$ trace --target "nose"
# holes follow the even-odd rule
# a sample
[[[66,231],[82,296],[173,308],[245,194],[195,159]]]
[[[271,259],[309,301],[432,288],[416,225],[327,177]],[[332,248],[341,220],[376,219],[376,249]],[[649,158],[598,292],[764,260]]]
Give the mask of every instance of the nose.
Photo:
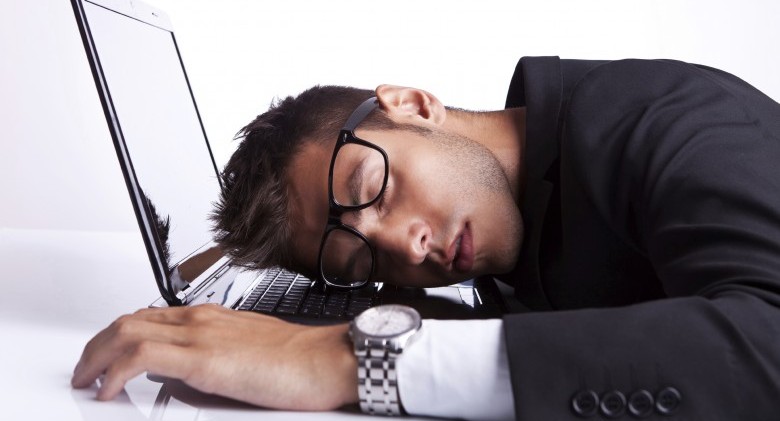
[[[401,223],[389,224],[385,224],[377,230],[373,232],[369,239],[380,252],[388,254],[391,259],[403,263],[411,265],[419,265],[425,260],[429,253],[432,236],[432,232],[430,226],[425,222],[421,220],[408,220]]]

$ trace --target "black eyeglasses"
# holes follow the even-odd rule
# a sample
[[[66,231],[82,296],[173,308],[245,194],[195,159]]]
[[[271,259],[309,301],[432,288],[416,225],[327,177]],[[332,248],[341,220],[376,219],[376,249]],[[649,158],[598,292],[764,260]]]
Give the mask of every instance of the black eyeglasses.
[[[350,116],[339,134],[329,167],[328,186],[329,213],[327,223],[320,246],[318,264],[321,279],[329,285],[343,289],[353,289],[362,287],[368,282],[374,270],[376,252],[364,235],[353,227],[341,222],[341,216],[346,212],[358,211],[373,205],[381,198],[387,185],[389,166],[387,154],[379,147],[355,136],[354,130],[378,105],[377,98],[373,97],[360,104]]]

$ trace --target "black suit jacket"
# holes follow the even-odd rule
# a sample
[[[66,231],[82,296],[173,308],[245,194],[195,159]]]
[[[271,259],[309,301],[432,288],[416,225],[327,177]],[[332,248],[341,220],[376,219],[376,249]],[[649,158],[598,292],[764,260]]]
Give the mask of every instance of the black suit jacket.
[[[505,316],[504,322],[517,418],[523,420],[558,420],[606,417],[689,420],[780,420],[780,105],[740,79],[713,68],[666,60],[581,61],[546,58],[521,58],[510,86],[506,107],[527,106],[526,185],[522,209],[527,229],[519,263],[513,275],[517,297],[533,311]]]

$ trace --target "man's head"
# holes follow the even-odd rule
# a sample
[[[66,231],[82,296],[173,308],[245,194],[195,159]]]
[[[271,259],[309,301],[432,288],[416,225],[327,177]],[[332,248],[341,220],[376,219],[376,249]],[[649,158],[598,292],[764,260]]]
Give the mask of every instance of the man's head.
[[[384,85],[375,92],[341,87],[316,87],[278,102],[238,133],[243,140],[223,172],[224,189],[214,217],[218,242],[239,263],[253,267],[262,267],[278,264],[314,277],[318,275],[317,259],[328,212],[328,170],[339,131],[355,108],[371,96],[377,95],[380,106],[358,125],[354,134],[385,151],[389,161],[388,183],[381,200],[366,209],[343,214],[340,221],[362,232],[376,251],[376,264],[373,279],[424,286],[447,284],[481,274],[506,272],[514,266],[522,235],[522,222],[505,173],[493,153],[481,143],[447,128],[448,111],[436,98],[424,91]]]

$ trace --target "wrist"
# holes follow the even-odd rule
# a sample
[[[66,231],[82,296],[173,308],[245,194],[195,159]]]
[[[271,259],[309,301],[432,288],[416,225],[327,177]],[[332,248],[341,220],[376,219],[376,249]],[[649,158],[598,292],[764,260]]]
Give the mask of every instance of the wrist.
[[[342,391],[341,396],[341,406],[346,405],[355,404],[359,401],[357,384],[358,380],[356,376],[358,362],[353,350],[353,344],[349,334],[349,325],[339,325],[334,331],[334,337],[339,338],[338,352],[336,352],[336,360],[339,367],[339,373],[342,373],[341,378],[342,380],[340,390]]]
[[[350,325],[339,325],[315,328],[314,330],[319,337],[314,343],[320,344],[310,349],[314,352],[313,369],[316,374],[315,378],[320,380],[320,387],[323,392],[323,396],[328,396],[325,405],[332,409],[358,402],[357,383],[356,373],[357,369],[357,360],[353,351],[353,346],[348,333]]]
[[[293,380],[285,393],[291,400],[272,407],[311,411],[328,411],[337,409],[349,403],[357,402],[356,391],[356,382],[354,373],[357,369],[357,365],[348,336],[348,325],[322,326],[315,327],[289,323],[286,330],[294,332],[287,340],[282,353],[287,368],[286,377]]]

